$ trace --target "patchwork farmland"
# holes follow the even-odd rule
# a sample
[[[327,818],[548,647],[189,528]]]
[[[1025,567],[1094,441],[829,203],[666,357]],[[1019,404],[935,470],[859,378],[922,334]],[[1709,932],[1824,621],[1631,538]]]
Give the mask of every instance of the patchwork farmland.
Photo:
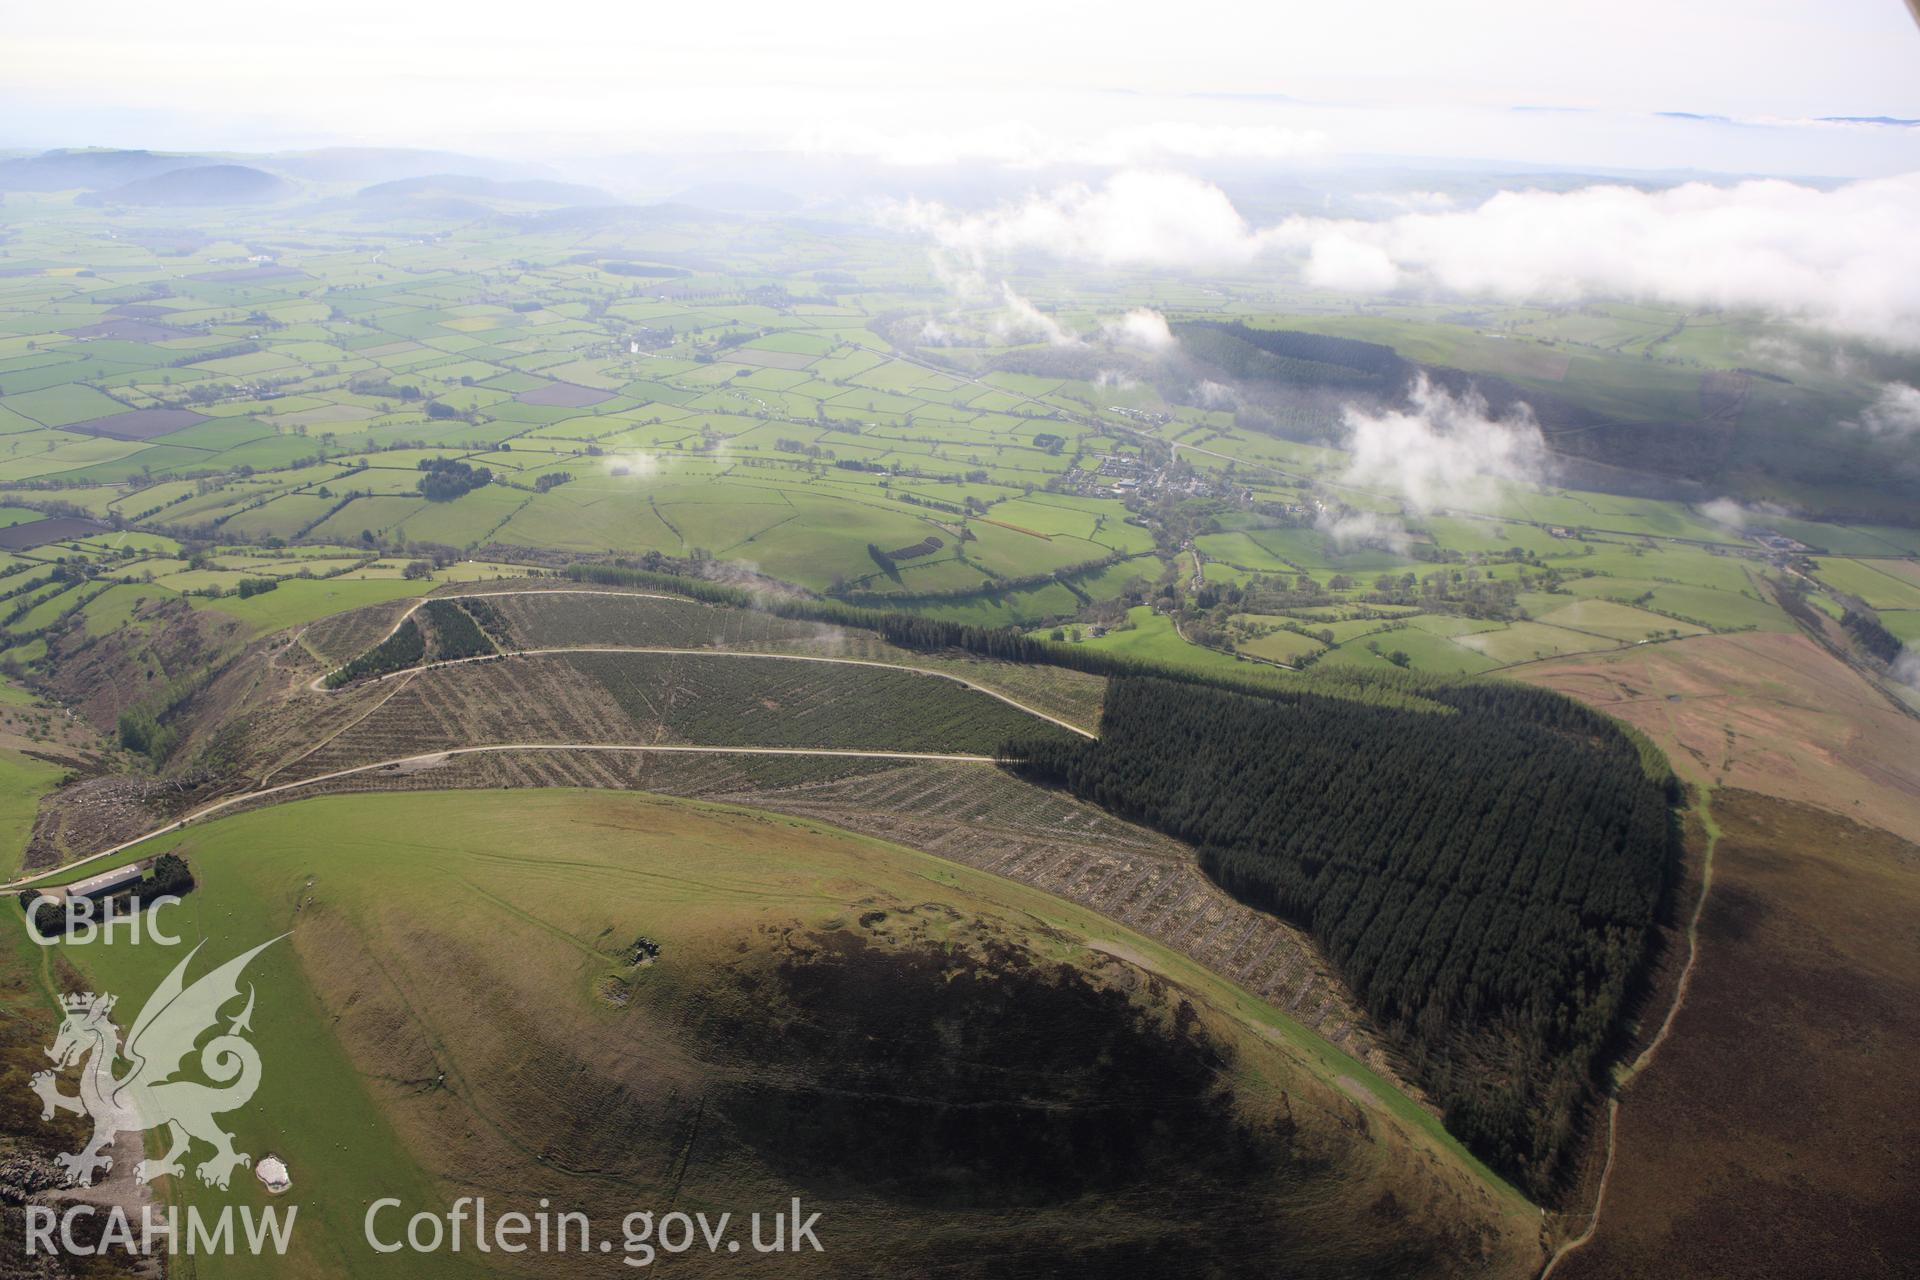
[[[986,295],[961,297],[917,237],[820,221],[441,192],[416,205],[310,177],[229,216],[7,188],[0,224],[0,866],[53,881],[175,849],[200,879],[182,908],[202,933],[291,929],[257,1025],[302,1073],[275,1081],[302,1203],[346,1233],[376,1164],[426,1199],[515,1184],[611,1206],[817,1186],[905,1273],[975,1256],[1039,1275],[1077,1268],[1385,1276],[1538,1273],[1619,1275],[1677,1256],[1709,1271],[1748,1194],[1866,1275],[1904,1200],[1833,1190],[1869,1107],[1839,1108],[1840,1139],[1802,1144],[1821,1196],[1746,1171],[1796,1166],[1779,1125],[1824,1053],[1856,1076],[1871,1065],[1873,982],[1908,980],[1858,887],[1898,879],[1915,832],[1920,562],[1911,469],[1875,416],[1880,388],[1915,371],[1877,355],[1790,362],[1793,333],[1761,316],[1644,303],[1442,305],[1412,288],[1357,300],[1274,280],[1259,262],[1186,277],[1115,262],[1094,281],[1022,259]],[[1463,410],[1422,427],[1515,431],[1529,462],[1437,486],[1358,447],[1361,423],[1412,423],[1438,387]],[[153,985],[137,957],[0,956],[0,1002],[30,1023],[44,989]],[[1859,926],[1834,955],[1753,950],[1798,918],[1781,906],[1831,870]],[[1704,1097],[1700,1049],[1766,1039],[1768,1098]],[[1711,1175],[1653,1147],[1662,1127],[1689,1134]],[[1738,1256],[1816,1265],[1762,1229]],[[9,1033],[0,1065],[30,1076],[45,1048]],[[1616,1063],[1617,1046],[1659,1047],[1668,1029],[1694,1053]],[[1844,846],[1784,875],[1799,840]],[[1740,973],[1763,971],[1771,999],[1742,1003]],[[1830,989],[1833,1027],[1792,1003]]]

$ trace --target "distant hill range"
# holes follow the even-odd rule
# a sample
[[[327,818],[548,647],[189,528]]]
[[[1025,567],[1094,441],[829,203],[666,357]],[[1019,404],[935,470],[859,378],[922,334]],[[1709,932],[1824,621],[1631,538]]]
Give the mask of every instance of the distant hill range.
[[[278,153],[261,159],[268,167],[292,177],[327,183],[361,183],[382,184],[406,179],[455,174],[509,181],[550,178],[553,172],[544,165],[493,159],[447,151],[389,148],[338,147],[298,153]]]
[[[159,153],[141,150],[62,149],[0,162],[0,190],[33,191],[98,190],[122,186],[180,169],[220,164],[216,158],[204,155]]]
[[[1522,388],[1501,377],[1406,359],[1384,344],[1308,332],[1258,329],[1237,323],[1194,321],[1174,326],[1187,354],[1231,380],[1252,402],[1274,410],[1309,402],[1316,410],[1277,428],[1279,434],[1332,443],[1339,411],[1350,404],[1390,407],[1403,405],[1416,379],[1423,377],[1456,396],[1478,395],[1494,419],[1530,411],[1557,459],[1562,481],[1611,492],[1679,499],[1699,498],[1699,482],[1714,475],[1724,463],[1726,437],[1743,397],[1705,398],[1697,414],[1664,422],[1622,421],[1572,395],[1536,387]]]
[[[84,193],[75,202],[84,205],[118,204],[173,207],[217,206],[270,203],[291,197],[298,188],[280,176],[259,169],[237,164],[210,164],[168,170],[109,189]]]
[[[352,197],[355,205],[384,213],[436,217],[485,217],[505,210],[532,207],[560,208],[609,206],[618,203],[615,197],[595,187],[542,179],[505,180],[465,174],[441,173],[382,182],[365,188]]]
[[[286,179],[332,184],[374,184],[372,189],[412,181],[436,185],[452,193],[539,204],[606,203],[612,199],[596,189],[549,181],[551,171],[540,165],[486,159],[452,152],[377,148],[331,148],[312,151],[260,154],[169,152],[77,147],[0,160],[0,191],[116,191],[135,183],[178,172],[216,168],[249,169]],[[219,175],[201,175],[219,183],[230,180]],[[487,184],[495,184],[503,190],[487,190]],[[251,187],[264,189],[256,180]]]
[[[1346,407],[1405,408],[1413,381],[1422,377],[1456,396],[1476,395],[1495,419],[1526,411],[1537,421],[1553,456],[1557,483],[1616,494],[1695,501],[1726,491],[1772,501],[1780,477],[1792,477],[1807,495],[1795,500],[1824,517],[1902,521],[1920,498],[1920,468],[1899,439],[1850,426],[1854,402],[1823,397],[1779,375],[1747,369],[1670,369],[1650,361],[1634,362],[1632,381],[1619,374],[1620,365],[1589,356],[1575,376],[1530,376],[1519,367],[1510,376],[1408,358],[1386,344],[1309,332],[1262,329],[1232,322],[1188,321],[1172,325],[1188,361],[1187,376],[1231,383],[1242,398],[1247,425],[1306,442],[1339,443]]]

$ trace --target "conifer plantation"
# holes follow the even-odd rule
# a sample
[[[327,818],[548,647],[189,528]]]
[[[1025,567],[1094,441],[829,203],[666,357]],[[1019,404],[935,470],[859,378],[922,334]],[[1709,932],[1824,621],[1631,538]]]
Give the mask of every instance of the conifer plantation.
[[[1278,701],[1147,678],[1122,677],[1111,685],[1097,742],[1009,742],[1001,755],[1022,776],[1052,784],[1197,845],[1204,869],[1232,894],[1309,929],[1445,1112],[1448,1127],[1488,1162],[1544,1198],[1558,1186],[1606,1046],[1643,959],[1673,861],[1668,777],[1651,775],[1636,744],[1611,723],[1567,699],[1516,685],[1435,686],[1421,692],[1444,711],[1409,710],[1305,693]]]

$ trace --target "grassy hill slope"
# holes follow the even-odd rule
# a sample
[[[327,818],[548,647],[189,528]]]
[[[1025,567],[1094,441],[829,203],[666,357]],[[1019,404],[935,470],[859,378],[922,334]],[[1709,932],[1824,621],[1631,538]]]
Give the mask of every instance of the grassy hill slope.
[[[186,934],[220,958],[291,928],[256,964],[256,1032],[267,1074],[256,1104],[231,1116],[241,1149],[288,1159],[303,1217],[299,1256],[272,1274],[361,1274],[381,1269],[358,1245],[365,1202],[383,1194],[439,1209],[461,1193],[579,1207],[609,1228],[635,1207],[749,1211],[800,1197],[823,1217],[821,1270],[1017,1274],[1165,1269],[1306,1276],[1523,1275],[1537,1265],[1538,1212],[1469,1162],[1435,1124],[1361,1066],[1185,959],[1069,903],[938,859],[791,818],[640,795],[553,791],[327,797],[242,815],[157,842],[188,853],[202,885],[178,911]],[[135,1006],[179,953],[156,947],[66,948],[90,982]],[[782,1260],[694,1253],[676,1260],[684,1271]],[[263,1263],[201,1260],[204,1275],[249,1275]],[[560,1274],[569,1258],[526,1256],[518,1272]],[[444,1254],[409,1261],[408,1275],[465,1262]],[[641,938],[660,950],[636,964]],[[196,1185],[173,1193],[220,1200]]]

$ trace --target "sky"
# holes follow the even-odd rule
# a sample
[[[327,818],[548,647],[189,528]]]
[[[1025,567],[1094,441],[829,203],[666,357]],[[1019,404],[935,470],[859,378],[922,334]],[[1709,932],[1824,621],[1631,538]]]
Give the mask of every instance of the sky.
[[[856,156],[909,165],[972,163],[1018,168],[1236,162],[1312,166],[1357,156],[1472,159],[1589,169],[1688,169],[1723,173],[1861,177],[1920,170],[1920,126],[1830,122],[1838,116],[1920,120],[1920,27],[1900,0],[1357,0],[1344,4],[1186,0],[1181,3],[981,0],[954,6],[856,0],[736,0],[723,7],[549,0],[542,5],[346,0],[320,7],[197,0],[170,5],[99,0],[80,19],[62,5],[14,6],[0,47],[0,146],[103,145],[247,150],[344,144],[443,147],[538,159],[738,148]]]

